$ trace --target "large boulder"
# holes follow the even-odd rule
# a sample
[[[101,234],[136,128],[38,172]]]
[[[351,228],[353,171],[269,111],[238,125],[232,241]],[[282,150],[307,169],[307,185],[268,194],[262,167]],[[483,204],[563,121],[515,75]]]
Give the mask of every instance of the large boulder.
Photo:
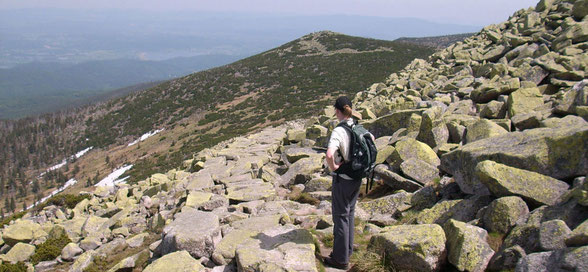
[[[19,242],[15,245],[4,255],[0,256],[0,260],[1,259],[6,262],[16,263],[17,262],[24,262],[28,260],[32,256],[35,251],[35,246]]]
[[[268,182],[265,182],[261,179],[252,179],[244,181],[231,183],[226,185],[227,196],[226,196],[229,200],[242,202],[246,201],[261,200],[259,199],[268,200],[274,198],[276,194],[276,190],[272,184]]]
[[[193,191],[188,194],[186,201],[186,206],[189,207],[197,209],[203,204],[210,200],[211,199],[213,195],[212,193],[196,191]]]
[[[435,167],[440,165],[440,160],[433,149],[426,144],[416,140],[412,139],[404,139],[395,143],[395,149],[392,153],[391,158],[392,163],[391,164],[395,169],[399,169],[399,168],[403,161],[405,161],[411,158],[415,158],[423,161]]]
[[[445,223],[444,228],[447,239],[448,249],[448,258],[449,262],[456,266],[457,269],[461,271],[477,271],[484,272],[487,266],[494,253],[487,242],[488,236],[487,230],[458,221],[451,219]]]
[[[235,256],[235,251],[237,247],[242,243],[258,234],[259,232],[254,230],[240,229],[232,230],[232,231],[225,235],[216,247],[212,257],[215,263],[220,264],[228,264]]]
[[[571,230],[567,226],[564,221],[560,220],[552,220],[541,223],[539,230],[539,241],[541,249],[546,251],[551,250],[566,248],[565,239],[571,234]]]
[[[35,239],[47,236],[48,234],[42,229],[41,225],[28,220],[18,220],[13,224],[8,226],[4,229],[2,238],[7,245],[12,246],[20,242],[28,243]]]
[[[432,148],[434,148],[447,142],[449,138],[449,132],[447,127],[442,118],[443,113],[443,109],[440,107],[433,107],[423,112],[422,117],[419,133],[416,139],[427,144]]]
[[[357,206],[361,208],[367,212],[371,215],[380,214],[384,214],[394,216],[398,215],[399,213],[407,210],[412,207],[411,202],[413,194],[402,191],[397,193],[372,200],[368,201],[362,201],[357,203]]]
[[[61,256],[62,260],[68,261],[72,261],[74,258],[76,256],[84,252],[76,243],[69,243],[62,249]]]
[[[383,181],[383,182],[394,190],[404,190],[409,192],[413,192],[423,187],[422,185],[412,180],[404,178],[393,171],[390,166],[383,164],[379,164],[381,165],[376,166],[374,170],[375,176]]]
[[[488,160],[478,163],[475,169],[477,178],[489,189],[492,194],[499,197],[508,196],[519,196],[532,205],[539,206],[543,204],[550,205],[554,205],[558,203],[562,195],[567,192],[569,185],[562,181],[537,173],[508,166]]]
[[[507,197],[504,197],[494,200],[488,207],[483,215],[482,220],[485,228],[491,232],[503,233],[504,234],[508,233],[512,227],[525,223],[529,215],[529,210],[525,202],[520,197],[514,196]]]
[[[452,219],[464,222],[468,222],[475,219],[477,214],[480,209],[486,206],[490,203],[490,198],[485,196],[479,197],[476,196],[468,199],[454,200],[447,200],[438,202],[431,208],[422,210],[418,215],[416,220],[418,224],[438,224],[443,225],[447,220]]]
[[[557,100],[556,103],[557,104],[554,110],[556,113],[565,114],[577,114],[577,107],[588,106],[588,80],[584,80],[577,83],[569,90],[564,94],[562,98]]]
[[[391,114],[380,117],[374,120],[363,123],[363,126],[373,134],[377,138],[383,136],[388,136],[394,134],[398,129],[405,128],[411,128],[411,131],[418,131],[419,129],[418,125],[411,125],[412,121],[411,120],[413,114],[420,115],[424,110],[421,109],[417,110],[403,110],[397,111]]]
[[[405,176],[414,180],[418,182],[423,185],[428,183],[439,177],[439,171],[436,166],[434,166],[419,159],[414,158],[410,158],[410,159],[403,161],[400,166],[400,169]]]
[[[280,178],[280,184],[285,186],[297,183],[304,183],[311,179],[312,174],[319,172],[322,168],[322,164],[323,156],[311,156],[313,157],[303,158],[290,165],[287,172],[283,174]]]
[[[515,272],[546,271],[588,271],[588,262],[586,262],[586,256],[588,256],[588,246],[583,246],[585,247],[572,248],[543,252],[533,253],[528,255],[520,260],[515,269]]]
[[[210,257],[214,250],[215,246],[221,239],[219,220],[215,214],[208,212],[204,212],[188,208],[177,214],[173,222],[172,222],[163,229],[163,239],[161,245],[161,254],[165,254],[176,251],[185,250],[191,255],[196,258],[206,257]]]
[[[192,271],[196,272],[201,271],[205,271],[204,267],[199,261],[194,259],[187,251],[183,250],[168,254],[156,260],[146,267],[143,271],[146,272],[156,272],[179,271]]]
[[[293,226],[278,226],[264,231],[246,240],[237,246],[235,253],[235,258],[239,271],[317,271],[315,260],[315,247],[313,241],[312,234],[308,231],[304,229],[298,229]]]
[[[539,107],[543,105],[543,98],[541,93],[538,88],[522,88],[510,94],[507,102],[508,112],[509,116],[514,116],[518,114],[523,113],[530,112]]]
[[[445,233],[439,225],[431,224],[425,224],[421,225],[403,225],[387,227],[380,233],[372,236],[369,247],[378,250],[386,251],[386,255],[394,265],[394,268],[401,271],[406,270],[415,271],[440,271],[445,261],[447,252],[445,247],[446,239]]]
[[[471,143],[480,140],[497,136],[502,135],[508,133],[508,131],[494,122],[486,119],[481,119],[467,127],[466,132],[466,139],[465,143]]]
[[[109,218],[105,218],[96,216],[91,216],[87,218],[82,227],[82,235],[85,236],[93,235],[94,236],[104,236],[111,231],[107,228],[110,226],[106,225],[110,222]]]
[[[588,126],[578,126],[559,128],[543,128],[531,129],[520,132],[514,132],[491,138],[475,141],[441,156],[441,169],[453,176],[463,192],[471,194],[487,191],[485,186],[480,183],[474,172],[475,167],[480,161],[490,160],[516,168],[532,171],[559,179],[564,179],[579,176],[584,176],[588,174]]]
[[[540,250],[539,233],[539,226],[530,224],[516,226],[511,230],[505,238],[501,246],[501,249],[505,249],[510,248],[517,245],[524,249],[525,252],[536,252]]]
[[[494,100],[488,103],[483,105],[481,108],[480,113],[480,118],[499,119],[504,118],[506,114],[506,109],[505,104],[506,103]]]

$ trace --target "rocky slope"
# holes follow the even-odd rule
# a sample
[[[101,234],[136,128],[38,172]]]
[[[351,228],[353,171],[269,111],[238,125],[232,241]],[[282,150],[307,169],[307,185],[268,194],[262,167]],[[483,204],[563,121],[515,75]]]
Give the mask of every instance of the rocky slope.
[[[358,94],[353,101],[364,117],[363,124],[375,134],[379,151],[376,179],[393,192],[382,197],[361,199],[356,212],[361,233],[371,235],[367,248],[385,258],[386,268],[401,271],[438,271],[448,269],[463,271],[588,271],[588,185],[585,181],[588,170],[588,89],[587,85],[588,1],[541,0],[537,7],[517,12],[507,22],[486,27],[479,33],[436,53],[428,60],[415,60],[402,71]],[[113,187],[98,187],[72,208],[57,204],[29,214],[5,227],[2,232],[4,245],[0,257],[4,262],[23,262],[39,271],[139,271],[317,271],[321,268],[314,256],[320,243],[313,237],[332,232],[330,214],[330,179],[323,166],[324,146],[330,131],[336,124],[331,107],[326,107],[323,114],[300,123],[290,123],[226,141],[196,154],[176,169],[162,174],[155,174],[133,185],[120,184]],[[56,249],[46,249],[49,242],[56,245]]]

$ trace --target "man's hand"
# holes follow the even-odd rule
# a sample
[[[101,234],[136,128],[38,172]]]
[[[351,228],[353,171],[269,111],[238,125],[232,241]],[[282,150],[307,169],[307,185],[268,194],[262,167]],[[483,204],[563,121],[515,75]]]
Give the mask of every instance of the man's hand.
[[[332,148],[328,148],[327,150],[326,157],[326,161],[329,168],[332,172],[337,170],[340,166],[342,164],[337,164],[336,165],[334,156],[337,150],[337,149]]]

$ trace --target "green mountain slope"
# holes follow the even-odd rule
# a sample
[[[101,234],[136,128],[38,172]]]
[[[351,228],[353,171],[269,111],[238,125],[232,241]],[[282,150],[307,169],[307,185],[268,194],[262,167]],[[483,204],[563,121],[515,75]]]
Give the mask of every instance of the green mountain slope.
[[[268,51],[225,66],[203,71],[163,83],[153,88],[109,101],[75,110],[15,121],[0,122],[0,149],[9,151],[0,156],[0,176],[9,182],[7,191],[23,197],[33,191],[25,180],[33,179],[41,172],[65,158],[87,147],[95,147],[90,153],[58,170],[67,178],[74,178],[89,184],[104,177],[114,169],[125,164],[133,164],[130,182],[135,181],[155,172],[161,172],[174,167],[197,151],[237,135],[244,134],[288,120],[311,117],[340,94],[352,95],[369,87],[371,83],[385,80],[386,76],[402,68],[415,58],[425,58],[434,52],[432,48],[401,43],[348,36],[331,32],[317,32]],[[44,177],[35,193],[37,199],[49,187],[58,185],[66,179],[56,173],[57,181]],[[166,130],[146,142],[130,147],[126,146],[147,132],[162,128]],[[27,203],[32,203],[32,197],[28,197]]]
[[[330,32],[316,32],[274,49],[229,65],[194,74],[165,83],[145,92],[110,102],[108,106],[117,109],[92,120],[86,131],[89,145],[102,147],[115,143],[123,134],[138,135],[163,126],[170,126],[195,114],[203,114],[204,118],[198,121],[203,126],[199,131],[195,131],[178,152],[168,154],[155,165],[150,159],[141,161],[145,166],[132,168],[138,179],[162,167],[177,165],[182,159],[205,146],[279,122],[306,117],[316,113],[336,97],[343,94],[350,95],[367,88],[371,83],[383,79],[392,71],[398,70],[415,58],[428,56],[434,51],[430,48],[400,43],[347,36]]]

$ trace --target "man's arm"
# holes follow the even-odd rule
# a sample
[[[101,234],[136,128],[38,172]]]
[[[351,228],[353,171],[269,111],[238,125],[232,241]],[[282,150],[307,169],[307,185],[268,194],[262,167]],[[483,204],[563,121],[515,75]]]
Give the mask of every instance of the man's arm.
[[[336,164],[335,162],[335,158],[334,156],[338,149],[330,147],[327,150],[326,157],[326,161],[328,166],[331,171],[335,171],[339,168],[341,164]]]

